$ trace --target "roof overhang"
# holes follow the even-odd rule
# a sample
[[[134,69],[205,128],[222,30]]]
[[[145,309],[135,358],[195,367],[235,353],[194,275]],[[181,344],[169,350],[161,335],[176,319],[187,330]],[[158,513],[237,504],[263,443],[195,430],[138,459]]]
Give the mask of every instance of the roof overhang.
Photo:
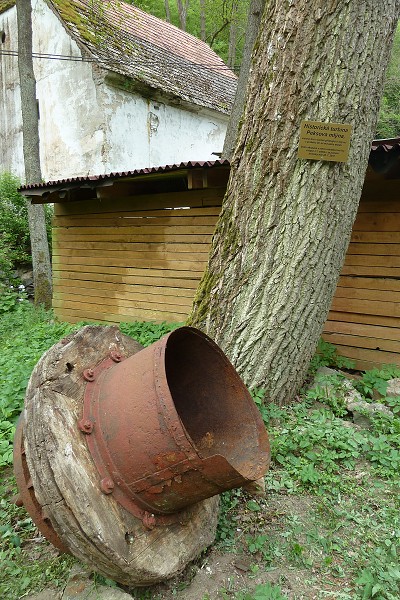
[[[216,160],[214,161],[193,161],[176,164],[101,175],[70,178],[44,183],[22,186],[19,191],[25,196],[30,198],[32,202],[37,204],[78,201],[107,198],[114,193],[119,195],[126,196],[144,194],[202,189],[209,187],[221,187],[226,185],[229,176],[230,166],[228,160]]]

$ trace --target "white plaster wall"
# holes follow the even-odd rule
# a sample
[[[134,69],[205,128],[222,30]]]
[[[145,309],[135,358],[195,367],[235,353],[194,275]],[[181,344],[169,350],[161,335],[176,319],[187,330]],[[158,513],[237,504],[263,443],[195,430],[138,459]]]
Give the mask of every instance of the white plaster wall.
[[[222,151],[228,118],[216,112],[205,111],[192,112],[188,110],[173,107],[161,102],[156,102],[122,90],[116,89],[104,84],[101,90],[106,120],[106,145],[113,150],[108,153],[106,166],[108,171],[121,171],[177,163],[192,160],[214,160],[218,158],[212,153]]]
[[[36,59],[34,65],[40,114],[40,131],[41,159],[43,179],[47,181],[76,176],[99,174],[104,171],[103,150],[105,142],[104,129],[104,116],[98,102],[96,85],[94,81],[91,63],[62,60]],[[35,52],[68,56],[82,56],[79,48],[66,31],[57,17],[42,0],[33,0],[33,44]]]
[[[23,180],[24,174],[22,126],[22,121],[20,101],[19,78],[17,57],[0,55],[0,172],[12,172]],[[6,37],[4,43],[0,43],[0,49],[5,51],[18,50],[16,8],[13,7],[0,15],[0,32],[4,31]]]
[[[156,166],[191,160],[212,160],[216,158],[212,153],[222,150],[226,127],[227,117],[216,112],[205,111],[192,112],[145,99],[138,95],[115,88],[104,82],[105,73],[92,63],[42,59],[34,59],[34,66],[40,115],[39,127],[42,174],[45,181]],[[0,103],[0,171],[10,170],[24,180],[22,145],[22,123],[17,58],[0,56]],[[33,47],[35,52],[60,55],[81,57],[81,50],[66,31],[58,18],[43,0],[32,0],[33,14]],[[0,15],[0,30],[7,32],[4,46],[17,50],[16,8]]]

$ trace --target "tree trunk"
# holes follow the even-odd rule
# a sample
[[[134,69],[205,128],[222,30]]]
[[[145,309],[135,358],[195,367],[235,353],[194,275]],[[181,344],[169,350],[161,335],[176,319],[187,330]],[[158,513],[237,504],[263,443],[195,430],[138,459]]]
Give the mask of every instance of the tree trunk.
[[[31,4],[28,0],[17,0],[16,4],[17,10],[18,34],[18,60],[20,83],[23,132],[23,149],[25,168],[25,175],[26,183],[38,183],[42,181],[40,164],[38,118],[38,109],[36,97],[36,84],[33,70],[32,55],[32,37]],[[33,268],[35,295],[35,304],[44,304],[47,308],[51,307],[52,296],[50,259],[45,220],[44,205],[34,205],[29,199],[27,203]]]
[[[166,19],[170,24],[171,20],[171,16],[170,9],[169,0],[164,0],[165,8]]]
[[[283,403],[292,399],[303,380],[327,316],[348,245],[364,179],[377,116],[385,69],[387,65],[394,31],[400,11],[400,0],[388,0],[378,3],[373,0],[302,0],[290,3],[273,0],[267,2],[254,52],[243,123],[233,158],[230,181],[212,245],[208,266],[198,289],[189,322],[207,331],[226,352],[248,386],[265,386],[268,400]],[[353,128],[348,163],[297,159],[300,124],[302,120],[352,124]]]
[[[190,0],[177,0],[178,12],[179,17],[180,27],[183,31],[186,31],[187,15],[187,13],[189,5]]]
[[[230,69],[233,69],[236,61],[237,34],[238,25],[237,20],[237,10],[238,6],[236,0],[232,4],[232,8],[230,24],[229,33],[228,56],[227,64]]]
[[[206,9],[205,4],[206,0],[200,0],[200,36],[202,41],[206,41]]]
[[[222,158],[231,160],[238,134],[239,122],[243,112],[245,100],[246,89],[249,76],[250,67],[253,48],[256,40],[265,4],[265,0],[252,0],[249,10],[248,19],[245,36],[245,43],[235,99],[228,124],[227,131],[225,138]]]

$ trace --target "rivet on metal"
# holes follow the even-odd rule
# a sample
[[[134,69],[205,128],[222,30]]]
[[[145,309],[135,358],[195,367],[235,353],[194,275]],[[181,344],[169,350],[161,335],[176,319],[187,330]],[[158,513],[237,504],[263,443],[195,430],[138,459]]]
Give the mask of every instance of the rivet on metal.
[[[84,369],[83,376],[86,381],[90,382],[94,381],[95,377],[94,374],[94,370],[91,368],[89,368],[85,370]]]
[[[92,421],[88,419],[80,419],[82,420],[78,421],[78,426],[80,430],[81,431],[86,434],[91,434],[93,430],[94,425]]]
[[[100,483],[100,487],[102,492],[105,494],[110,494],[113,492],[114,488],[114,482],[109,478],[103,478]]]
[[[110,356],[113,361],[116,362],[121,362],[122,358],[122,354],[118,351],[114,350],[110,352]]]
[[[156,525],[156,519],[155,515],[146,511],[145,510],[142,520],[143,524],[147,529],[152,530]]]

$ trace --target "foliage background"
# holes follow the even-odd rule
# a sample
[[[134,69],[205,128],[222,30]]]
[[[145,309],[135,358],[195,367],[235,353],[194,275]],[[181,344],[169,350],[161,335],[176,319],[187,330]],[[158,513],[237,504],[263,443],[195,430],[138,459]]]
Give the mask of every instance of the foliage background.
[[[0,281],[9,282],[13,280],[14,276],[14,271],[19,267],[31,268],[32,264],[29,232],[28,215],[26,199],[18,191],[20,182],[18,178],[9,173],[4,173],[0,175]],[[51,240],[51,229],[52,207],[45,204],[47,233],[49,241]]]

